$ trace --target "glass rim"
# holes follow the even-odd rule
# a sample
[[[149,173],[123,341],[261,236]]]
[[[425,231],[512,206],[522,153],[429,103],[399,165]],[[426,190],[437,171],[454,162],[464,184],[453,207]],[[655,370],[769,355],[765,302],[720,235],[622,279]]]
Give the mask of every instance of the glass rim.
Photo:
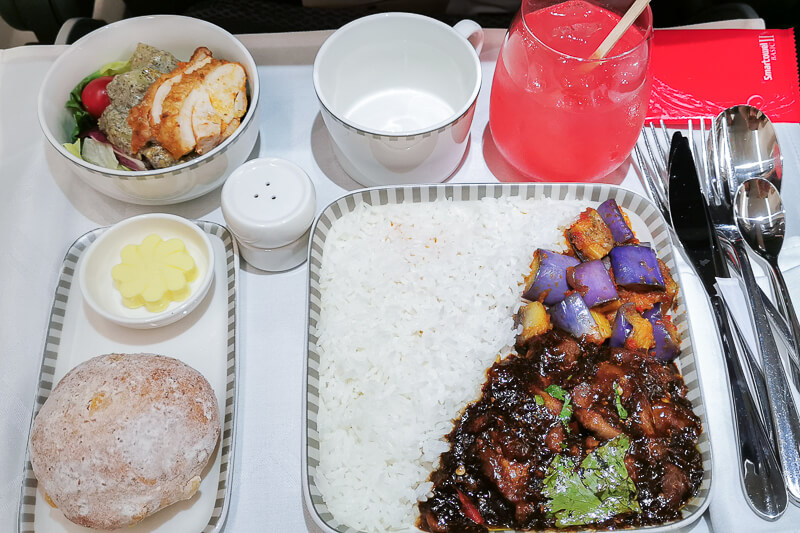
[[[536,35],[536,32],[528,25],[525,14],[533,11],[526,10],[526,6],[531,4],[523,0],[519,13],[522,20],[522,24],[529,35],[539,44],[559,56],[584,63],[602,63],[609,61],[623,58],[641,47],[645,43],[652,38],[654,28],[651,6],[648,4],[640,16],[644,15],[648,15],[648,25],[640,40],[634,46],[622,53],[615,55],[607,55],[602,58],[597,59],[585,58],[569,54],[556,49],[546,43]],[[603,7],[598,4],[596,0],[586,0],[587,2],[599,7]],[[562,0],[551,5],[563,3],[569,0]],[[635,22],[631,26],[635,26]]]

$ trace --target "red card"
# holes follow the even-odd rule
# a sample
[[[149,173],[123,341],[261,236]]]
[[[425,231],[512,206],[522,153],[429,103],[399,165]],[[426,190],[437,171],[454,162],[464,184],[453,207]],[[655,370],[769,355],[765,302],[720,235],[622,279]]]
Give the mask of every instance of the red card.
[[[691,118],[715,116],[728,107],[741,104],[750,104],[760,109],[776,122],[800,122],[800,92],[794,36],[793,30],[665,30],[655,30],[653,39],[652,62],[654,77],[647,122],[663,119],[668,123],[684,123]]]

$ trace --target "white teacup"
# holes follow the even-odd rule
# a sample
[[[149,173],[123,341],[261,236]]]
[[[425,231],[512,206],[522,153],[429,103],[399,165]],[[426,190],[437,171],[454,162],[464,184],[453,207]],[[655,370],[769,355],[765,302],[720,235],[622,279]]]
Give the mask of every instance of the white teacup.
[[[478,55],[483,43],[483,29],[473,21],[463,20],[452,27],[429,17],[408,13],[382,13],[361,18],[343,26],[325,41],[316,56],[313,69],[313,79],[323,118],[332,139],[335,154],[345,171],[364,186],[441,182],[450,176],[459,164],[466,149],[477,97],[481,84],[481,70]]]

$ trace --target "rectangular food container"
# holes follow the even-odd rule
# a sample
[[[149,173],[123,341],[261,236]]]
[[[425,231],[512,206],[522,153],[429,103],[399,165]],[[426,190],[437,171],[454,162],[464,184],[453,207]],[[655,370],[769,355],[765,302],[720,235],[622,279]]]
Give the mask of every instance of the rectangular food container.
[[[107,228],[100,228],[89,232],[77,239],[69,249],[63,262],[52,306],[31,423],[58,381],[73,365],[73,361],[108,352],[110,346],[117,354],[156,351],[161,347],[171,347],[175,353],[170,354],[195,367],[200,363],[212,370],[205,376],[213,386],[219,406],[222,425],[219,443],[207,466],[198,492],[192,499],[174,504],[125,529],[129,533],[187,532],[217,533],[223,529],[229,505],[233,478],[237,396],[238,337],[237,322],[237,294],[239,259],[236,243],[231,233],[223,226],[212,222],[196,221],[197,225],[208,235],[214,248],[215,279],[204,303],[190,316],[173,324],[150,330],[129,330],[103,321],[101,317],[87,315],[77,276],[79,262],[84,252]],[[89,530],[67,520],[60,511],[51,508],[45,501],[31,466],[29,447],[26,453],[18,519],[18,532],[23,533],[76,532]]]
[[[640,240],[649,240],[678,282],[683,287],[678,270],[667,224],[650,201],[639,195],[617,186],[592,184],[527,184],[460,184],[387,187],[359,190],[339,198],[322,211],[313,226],[309,248],[308,325],[306,336],[307,350],[304,390],[304,410],[306,418],[303,428],[303,473],[304,495],[309,512],[318,525],[327,532],[358,533],[356,529],[340,522],[330,512],[316,484],[316,470],[319,464],[320,435],[317,430],[317,419],[319,408],[319,378],[320,356],[317,349],[317,328],[320,317],[320,271],[325,260],[323,249],[328,232],[337,219],[352,211],[360,204],[381,205],[405,203],[429,203],[439,200],[466,201],[479,200],[486,197],[499,198],[509,197],[527,199],[579,200],[585,202],[587,207],[594,206],[612,197],[628,214]],[[677,308],[673,314],[673,320],[682,338],[680,355],[676,362],[688,390],[687,396],[703,425],[703,431],[697,442],[703,460],[704,476],[697,494],[683,507],[681,518],[670,523],[631,530],[652,532],[673,530],[686,526],[699,518],[708,506],[712,475],[711,468],[712,462],[707,420],[701,385],[697,370],[687,310],[683,292],[679,291]],[[651,235],[642,235],[643,229]]]

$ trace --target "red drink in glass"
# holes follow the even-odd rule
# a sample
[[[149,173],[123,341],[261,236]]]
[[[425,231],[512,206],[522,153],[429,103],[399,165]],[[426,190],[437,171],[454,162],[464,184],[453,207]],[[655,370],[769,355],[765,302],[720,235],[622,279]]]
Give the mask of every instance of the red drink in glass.
[[[490,97],[490,130],[496,146],[505,159],[529,179],[544,181],[597,181],[616,169],[629,155],[643,126],[650,94],[651,74],[649,67],[652,17],[648,7],[603,60],[589,59],[629,6],[632,0],[620,3],[589,0],[523,0],[522,7],[512,22],[497,60]]]

